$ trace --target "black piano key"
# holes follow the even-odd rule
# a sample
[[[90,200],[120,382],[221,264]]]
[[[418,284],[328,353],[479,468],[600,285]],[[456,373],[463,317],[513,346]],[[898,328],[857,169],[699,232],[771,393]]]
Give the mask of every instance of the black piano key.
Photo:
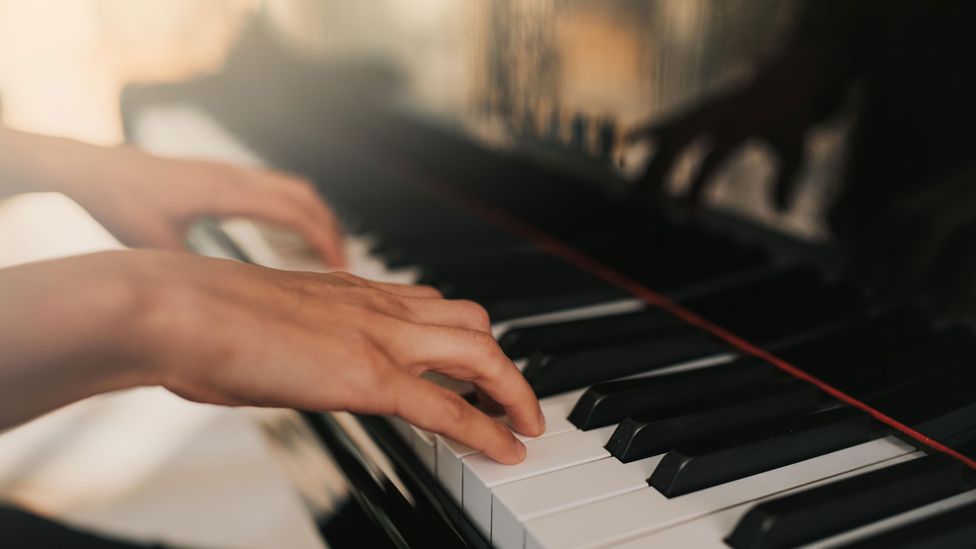
[[[707,441],[682,445],[668,452],[648,480],[649,484],[668,497],[674,497],[760,473],[838,450],[877,438],[891,432],[888,428],[857,409],[844,406],[771,423],[743,431],[726,433]],[[966,375],[968,368],[960,367],[947,370],[935,370],[926,378],[885,390],[864,401],[888,415],[937,439],[954,436],[976,427],[976,389],[972,375]]]
[[[659,376],[621,380],[598,384],[587,389],[577,402],[569,415],[569,420],[580,429],[587,430],[615,424],[627,417],[646,411],[700,401],[724,394],[740,393],[744,389],[757,387],[773,380],[776,372],[772,366],[756,359],[744,359],[735,362],[705,368]]]
[[[851,446],[878,437],[878,430],[870,418],[857,410],[845,408],[834,408],[770,423],[743,431],[729,433],[711,440],[681,445],[669,450],[649,478],[648,483],[667,497],[675,497]]]
[[[965,466],[958,460],[939,454],[924,457],[865,473],[786,496],[765,501],[749,510],[737,524],[726,542],[735,549],[768,549],[795,546],[815,541],[955,495],[967,489],[970,485],[965,478]]]
[[[832,385],[851,395],[862,398],[870,394],[879,387],[893,387],[900,383],[931,374],[935,369],[946,369],[962,365],[976,355],[976,336],[967,328],[956,326],[935,333],[916,347],[870,363],[859,361],[857,367],[834,369],[826,379]]]
[[[777,350],[777,354],[785,360],[815,375],[825,375],[837,370],[839,363],[844,369],[849,365],[866,361],[873,362],[917,345],[930,337],[932,329],[922,312],[912,309],[898,309],[875,315],[870,315],[853,321],[850,325],[821,337],[793,345],[788,349]]]
[[[530,243],[518,239],[504,244],[476,247],[467,242],[467,245],[441,246],[433,246],[422,249],[409,249],[397,248],[387,251],[382,258],[387,268],[394,269],[403,268],[438,269],[444,266],[450,268],[459,263],[498,261],[517,262],[522,256],[532,256],[540,252]]]
[[[687,308],[745,338],[758,343],[798,332],[853,316],[860,308],[859,300],[854,297],[854,293],[845,287],[825,284],[819,272],[811,267],[801,265],[791,267],[746,281],[725,291],[715,292],[682,301]],[[752,314],[742,314],[742,310],[749,310]]]
[[[819,393],[817,389],[804,383],[791,382],[784,384],[778,384],[691,405],[657,411],[625,419],[617,427],[606,446],[609,453],[625,463],[663,453],[688,441],[700,440],[727,432],[806,413],[818,407]]]
[[[492,298],[479,301],[494,322],[502,321],[613,301],[632,297],[628,292],[592,277],[588,282],[565,287],[540,289],[532,295],[518,295]]]
[[[506,253],[500,251],[492,253],[484,253],[479,257],[470,257],[452,264],[447,264],[443,262],[422,264],[418,282],[438,286],[477,287],[487,282],[515,282],[523,279],[536,279],[551,276],[556,277],[568,271],[578,271],[557,258],[539,253],[534,254],[524,253]]]
[[[971,549],[976,543],[976,502],[942,512],[854,542],[836,547],[838,549]]]
[[[499,337],[499,344],[509,357],[514,359],[526,357],[534,353],[550,353],[574,350],[632,340],[648,335],[690,330],[694,329],[679,319],[661,309],[646,309],[637,312],[511,329]]]
[[[583,250],[604,263],[612,265],[624,273],[658,291],[668,292],[739,272],[757,269],[770,264],[768,255],[758,250],[740,245],[730,239],[713,233],[689,231],[682,235],[673,230],[660,234],[644,235],[638,234],[601,245],[597,248]]]
[[[539,354],[531,356],[523,373],[539,397],[552,395],[602,382],[657,369],[700,358],[712,356],[727,351],[728,346],[704,332],[692,331],[686,333],[573,352],[556,354]]]
[[[605,286],[606,283],[589,273],[565,265],[548,273],[523,273],[514,268],[507,276],[490,276],[482,279],[463,281],[449,281],[434,284],[445,296],[475,300],[483,303],[507,299],[536,299],[543,295],[561,292],[571,289]]]
[[[869,405],[891,417],[937,440],[946,440],[976,428],[976,370],[966,363],[943,368],[933,368],[929,375],[897,386],[865,400]]]
[[[815,314],[814,308],[824,301],[819,280],[819,275],[807,268],[801,267],[771,271],[712,289],[684,302],[686,306],[707,316],[720,311],[723,317],[736,318],[742,317],[761,318],[766,325],[777,327],[765,329],[764,336],[777,335],[797,330],[824,320],[824,315]],[[522,358],[534,352],[556,352],[631,340],[665,330],[697,329],[661,309],[648,309],[642,311],[587,319],[570,322],[561,322],[512,330],[502,336],[499,341],[503,349],[513,358]],[[779,303],[793,294],[803,295],[800,299],[793,298],[788,313],[780,318],[767,314],[771,309],[782,307]],[[755,314],[740,315],[746,303]],[[806,318],[803,323],[789,322],[794,317]]]

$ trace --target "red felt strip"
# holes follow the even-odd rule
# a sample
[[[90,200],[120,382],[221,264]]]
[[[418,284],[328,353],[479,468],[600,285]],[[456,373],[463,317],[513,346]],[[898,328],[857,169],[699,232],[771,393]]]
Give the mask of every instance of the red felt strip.
[[[440,195],[464,207],[488,222],[526,240],[541,250],[597,277],[627,292],[651,305],[662,309],[726,342],[743,353],[754,356],[797,378],[812,384],[842,403],[859,409],[906,436],[930,448],[959,460],[971,469],[976,470],[976,460],[962,454],[842,391],[782,359],[702,317],[674,301],[559,240],[539,230],[512,217],[503,211],[461,195],[447,185],[415,173],[409,173]]]

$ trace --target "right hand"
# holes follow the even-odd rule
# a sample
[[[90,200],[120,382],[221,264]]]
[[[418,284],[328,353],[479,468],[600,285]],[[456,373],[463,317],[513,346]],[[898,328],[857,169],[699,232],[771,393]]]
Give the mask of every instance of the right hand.
[[[122,282],[135,297],[125,332],[112,338],[128,350],[127,358],[142,365],[147,383],[158,384],[187,399],[212,404],[287,407],[308,410],[337,410],[398,416],[415,425],[463,443],[503,463],[517,463],[525,457],[525,448],[503,424],[488,417],[456,394],[418,377],[427,370],[470,381],[503,406],[516,430],[533,437],[545,430],[538,402],[526,380],[493,340],[486,311],[474,302],[443,299],[434,288],[373,282],[344,273],[322,274],[283,271],[180,253],[157,251],[123,251],[86,256],[89,262],[99,262],[99,272]]]

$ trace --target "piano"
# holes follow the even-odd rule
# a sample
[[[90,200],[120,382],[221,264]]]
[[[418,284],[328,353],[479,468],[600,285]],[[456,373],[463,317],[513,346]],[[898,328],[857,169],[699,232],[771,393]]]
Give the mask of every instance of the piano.
[[[900,264],[877,249],[853,247],[842,229],[868,223],[905,180],[925,174],[940,181],[951,162],[974,152],[973,140],[949,118],[909,116],[951,109],[952,85],[908,93],[886,78],[897,73],[904,83],[963,60],[966,49],[945,49],[965,35],[947,9],[893,3],[888,21],[897,46],[925,42],[894,67],[890,51],[906,52],[867,35],[861,18],[883,7],[870,1],[848,12],[842,2],[804,3],[614,2],[423,2],[411,14],[325,2],[303,16],[321,18],[331,40],[316,56],[285,46],[269,17],[257,16],[220,72],[178,84],[131,86],[122,103],[128,139],[163,154],[206,155],[294,171],[312,177],[348,227],[352,272],[374,279],[431,284],[451,298],[475,299],[489,311],[497,339],[539,395],[548,428],[539,438],[527,439],[527,460],[509,467],[397,419],[304,410],[302,416],[348,485],[348,505],[358,513],[353,534],[325,540],[335,546],[562,548],[976,547],[976,341],[971,316],[946,314],[915,294],[892,296],[858,274],[863,262],[890,275]],[[666,191],[634,192],[638,185],[665,187],[647,174],[670,154],[682,130],[710,111],[715,122],[712,150],[733,145],[724,129],[774,112],[769,124],[753,128],[779,155],[780,170],[803,184],[791,215],[776,213],[749,158],[722,172],[717,166],[728,158],[698,152],[702,171],[715,169],[721,182],[693,207]],[[302,251],[250,225],[236,222],[201,224],[192,241],[199,251],[282,268],[324,270]],[[836,95],[844,82],[869,99],[817,97],[817,112],[801,120],[806,168],[790,167],[790,135],[768,132],[795,111],[798,73],[777,81],[775,63],[791,53]],[[907,97],[923,105],[901,122],[936,142],[938,171],[890,155],[924,140],[917,135],[894,139],[887,133]],[[883,145],[891,147],[877,176],[889,178],[891,193],[846,180],[871,166]],[[834,226],[819,222],[831,186],[845,179]],[[642,149],[643,122],[650,117],[657,150]],[[470,385],[430,377],[473,399]],[[842,177],[838,157],[844,149],[857,156]],[[892,92],[856,89],[863,80],[892,87]],[[863,58],[822,64],[809,60],[834,55]],[[895,224],[883,227],[897,239],[911,232]],[[954,79],[957,94],[971,86]]]

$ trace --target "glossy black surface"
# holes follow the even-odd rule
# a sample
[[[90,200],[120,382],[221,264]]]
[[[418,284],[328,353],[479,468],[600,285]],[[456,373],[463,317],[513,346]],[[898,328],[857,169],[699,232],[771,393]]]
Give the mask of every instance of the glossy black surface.
[[[794,495],[772,499],[754,507],[741,519],[726,541],[734,549],[791,547],[825,538],[840,532],[956,495],[973,486],[966,477],[966,467],[958,461],[943,455],[934,455],[883,468],[800,492]]]

